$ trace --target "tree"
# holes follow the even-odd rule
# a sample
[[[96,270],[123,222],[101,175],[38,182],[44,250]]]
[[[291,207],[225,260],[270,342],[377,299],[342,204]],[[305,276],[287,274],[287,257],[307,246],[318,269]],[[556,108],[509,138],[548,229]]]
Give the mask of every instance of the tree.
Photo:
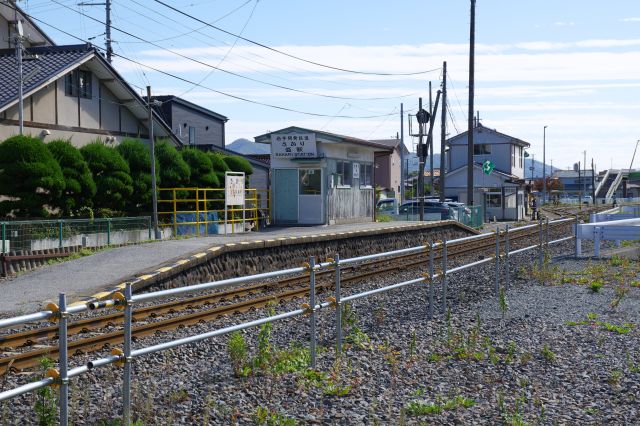
[[[0,196],[8,197],[0,202],[0,215],[30,216],[47,217],[50,213],[47,207],[53,207],[53,201],[60,197],[65,187],[65,180],[60,166],[41,140],[28,136],[13,136],[0,144]]]
[[[150,148],[138,139],[125,139],[115,148],[125,160],[129,167],[130,175],[133,181],[133,192],[132,196],[125,200],[125,208],[127,212],[135,213],[150,212],[152,209],[152,202],[153,198],[152,189],[151,160]],[[156,177],[157,185],[160,184],[158,161],[156,159]]]
[[[80,151],[86,161],[93,175],[97,188],[97,193],[94,199],[94,205],[96,208],[107,209],[120,212],[124,210],[126,199],[132,195],[133,189],[129,168],[127,163],[115,148],[107,147],[99,141],[95,141],[81,148]]]
[[[181,151],[182,157],[189,166],[191,171],[190,182],[190,186],[201,188],[220,188],[220,182],[213,168],[211,157],[204,152],[196,148],[186,148]]]
[[[96,194],[96,186],[87,163],[78,149],[73,146],[68,140],[55,140],[45,145],[60,166],[65,182],[65,188],[60,197],[53,201],[54,205],[60,209],[67,216],[75,214],[83,207],[91,207],[93,202],[93,198]]]
[[[171,188],[184,187],[189,184],[191,172],[188,164],[183,159],[181,155],[171,143],[167,141],[159,141],[155,146],[155,152],[159,167],[159,174],[164,188]]]

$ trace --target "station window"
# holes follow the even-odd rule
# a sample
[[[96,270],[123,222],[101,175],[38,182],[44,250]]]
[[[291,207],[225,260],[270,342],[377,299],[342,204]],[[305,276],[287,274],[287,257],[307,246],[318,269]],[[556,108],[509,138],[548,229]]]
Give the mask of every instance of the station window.
[[[491,154],[491,145],[485,144],[475,144],[474,147],[474,155],[482,155]]]
[[[321,195],[321,169],[299,169],[299,195]]]
[[[501,199],[501,193],[487,193],[486,199],[487,201],[487,207],[500,207],[502,206]]]
[[[337,179],[336,186],[345,186],[350,187],[352,184],[352,171],[353,167],[351,162],[343,161],[336,161],[336,175]]]
[[[69,96],[85,98],[91,99],[92,95],[92,83],[91,72],[77,69],[65,76],[65,94]]]
[[[371,164],[360,164],[360,177],[359,175],[360,182],[360,187],[372,187],[373,183],[373,175],[372,177],[373,165]]]

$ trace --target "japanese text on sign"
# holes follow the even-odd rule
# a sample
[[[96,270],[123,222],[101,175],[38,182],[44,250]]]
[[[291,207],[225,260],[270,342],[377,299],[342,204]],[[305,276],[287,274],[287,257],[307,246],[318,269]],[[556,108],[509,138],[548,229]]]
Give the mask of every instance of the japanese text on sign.
[[[289,158],[313,158],[317,157],[315,134],[312,133],[308,134],[276,134],[272,135],[271,144],[271,154],[272,158],[280,158],[284,159]]]
[[[225,175],[225,202],[226,206],[244,205],[245,201],[245,178],[244,173],[232,175],[228,171]]]

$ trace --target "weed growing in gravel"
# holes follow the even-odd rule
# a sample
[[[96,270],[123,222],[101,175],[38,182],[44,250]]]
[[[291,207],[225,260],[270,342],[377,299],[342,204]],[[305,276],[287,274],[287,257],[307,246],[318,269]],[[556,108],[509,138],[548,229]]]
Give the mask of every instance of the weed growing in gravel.
[[[610,372],[609,378],[608,376],[607,381],[607,383],[611,385],[615,385],[619,384],[622,375],[622,371],[620,370],[615,369]]]
[[[505,406],[504,396],[502,392],[499,392],[497,397],[498,407],[499,410],[504,423],[507,426],[526,426],[527,424],[524,420],[523,414],[521,411],[522,406],[526,404],[526,397],[524,393],[520,397],[516,398],[515,403],[513,410],[509,409]]]
[[[412,331],[411,339],[409,344],[409,348],[408,355],[410,360],[412,360],[416,357],[417,351],[417,338],[415,330]]]
[[[184,389],[179,389],[170,393],[167,398],[169,403],[172,404],[183,402],[189,399],[189,395],[187,390],[183,388]]]
[[[50,385],[36,390],[36,400],[34,409],[38,420],[38,425],[43,426],[47,426],[56,424],[57,412],[57,399],[54,391]],[[54,364],[52,360],[46,357],[44,357],[39,360],[41,370],[44,375],[49,369],[53,368]]]
[[[609,260],[609,264],[614,267],[624,266],[629,264],[629,259],[626,259],[615,255]]]
[[[366,349],[370,344],[370,337],[358,327],[358,320],[355,312],[348,302],[344,306],[342,312],[343,322],[345,329],[345,341],[355,346],[360,349]]]
[[[634,324],[626,322],[621,325],[618,325],[606,322],[599,321],[597,320],[598,316],[590,312],[587,316],[587,320],[577,321],[568,321],[565,323],[569,326],[575,326],[588,325],[598,327],[605,330],[619,334],[626,334],[630,332],[633,328]]]
[[[610,304],[610,308],[614,309],[618,306],[624,297],[626,296],[630,289],[625,283],[624,279],[620,279],[618,284],[615,288],[615,295],[613,299]]]
[[[523,365],[525,365],[529,363],[533,357],[533,355],[532,353],[527,351],[522,354],[520,358],[520,363]]]
[[[460,408],[468,408],[475,405],[475,400],[461,396],[455,396],[454,398],[444,401],[442,401],[437,397],[435,402],[426,403],[418,401],[410,401],[404,408],[404,412],[410,416],[420,416],[432,414],[439,414],[444,411],[448,411]]]
[[[550,363],[554,362],[556,358],[556,354],[551,350],[549,346],[545,344],[541,350],[541,354],[546,361]]]
[[[106,420],[101,420],[96,423],[97,426],[121,426],[122,424],[121,420],[119,419],[110,419]],[[137,420],[130,423],[130,426],[144,426],[144,424],[141,420]]]
[[[514,341],[510,341],[507,347],[507,352],[504,359],[506,363],[511,363],[514,359],[515,361],[516,349],[516,344]]]
[[[501,311],[502,317],[503,321],[505,317],[508,310],[508,304],[506,296],[505,288],[501,288],[499,294],[499,307]]]
[[[245,377],[251,372],[247,365],[248,355],[245,339],[241,331],[236,331],[230,335],[227,345],[227,351],[229,355],[234,373],[238,377]]]
[[[261,406],[258,406],[253,418],[257,425],[262,426],[294,426],[298,424],[296,420],[292,418],[286,417],[285,415]]]
[[[596,279],[592,281],[591,282],[588,287],[593,293],[599,293],[601,289],[604,285],[604,281],[601,279]]]

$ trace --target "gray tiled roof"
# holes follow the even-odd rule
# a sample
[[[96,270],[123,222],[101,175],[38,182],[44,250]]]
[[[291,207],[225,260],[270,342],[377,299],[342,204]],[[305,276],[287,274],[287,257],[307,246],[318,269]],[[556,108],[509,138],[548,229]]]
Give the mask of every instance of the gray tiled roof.
[[[48,80],[69,68],[82,59],[95,53],[95,50],[88,45],[72,45],[68,46],[56,46],[38,47],[26,49],[25,55],[38,55],[38,59],[23,60],[23,76],[28,76],[34,69],[38,70],[29,80],[24,83],[23,89],[25,93],[43,84]],[[18,72],[17,61],[14,49],[1,49],[0,54],[0,110],[10,103],[18,98]]]

